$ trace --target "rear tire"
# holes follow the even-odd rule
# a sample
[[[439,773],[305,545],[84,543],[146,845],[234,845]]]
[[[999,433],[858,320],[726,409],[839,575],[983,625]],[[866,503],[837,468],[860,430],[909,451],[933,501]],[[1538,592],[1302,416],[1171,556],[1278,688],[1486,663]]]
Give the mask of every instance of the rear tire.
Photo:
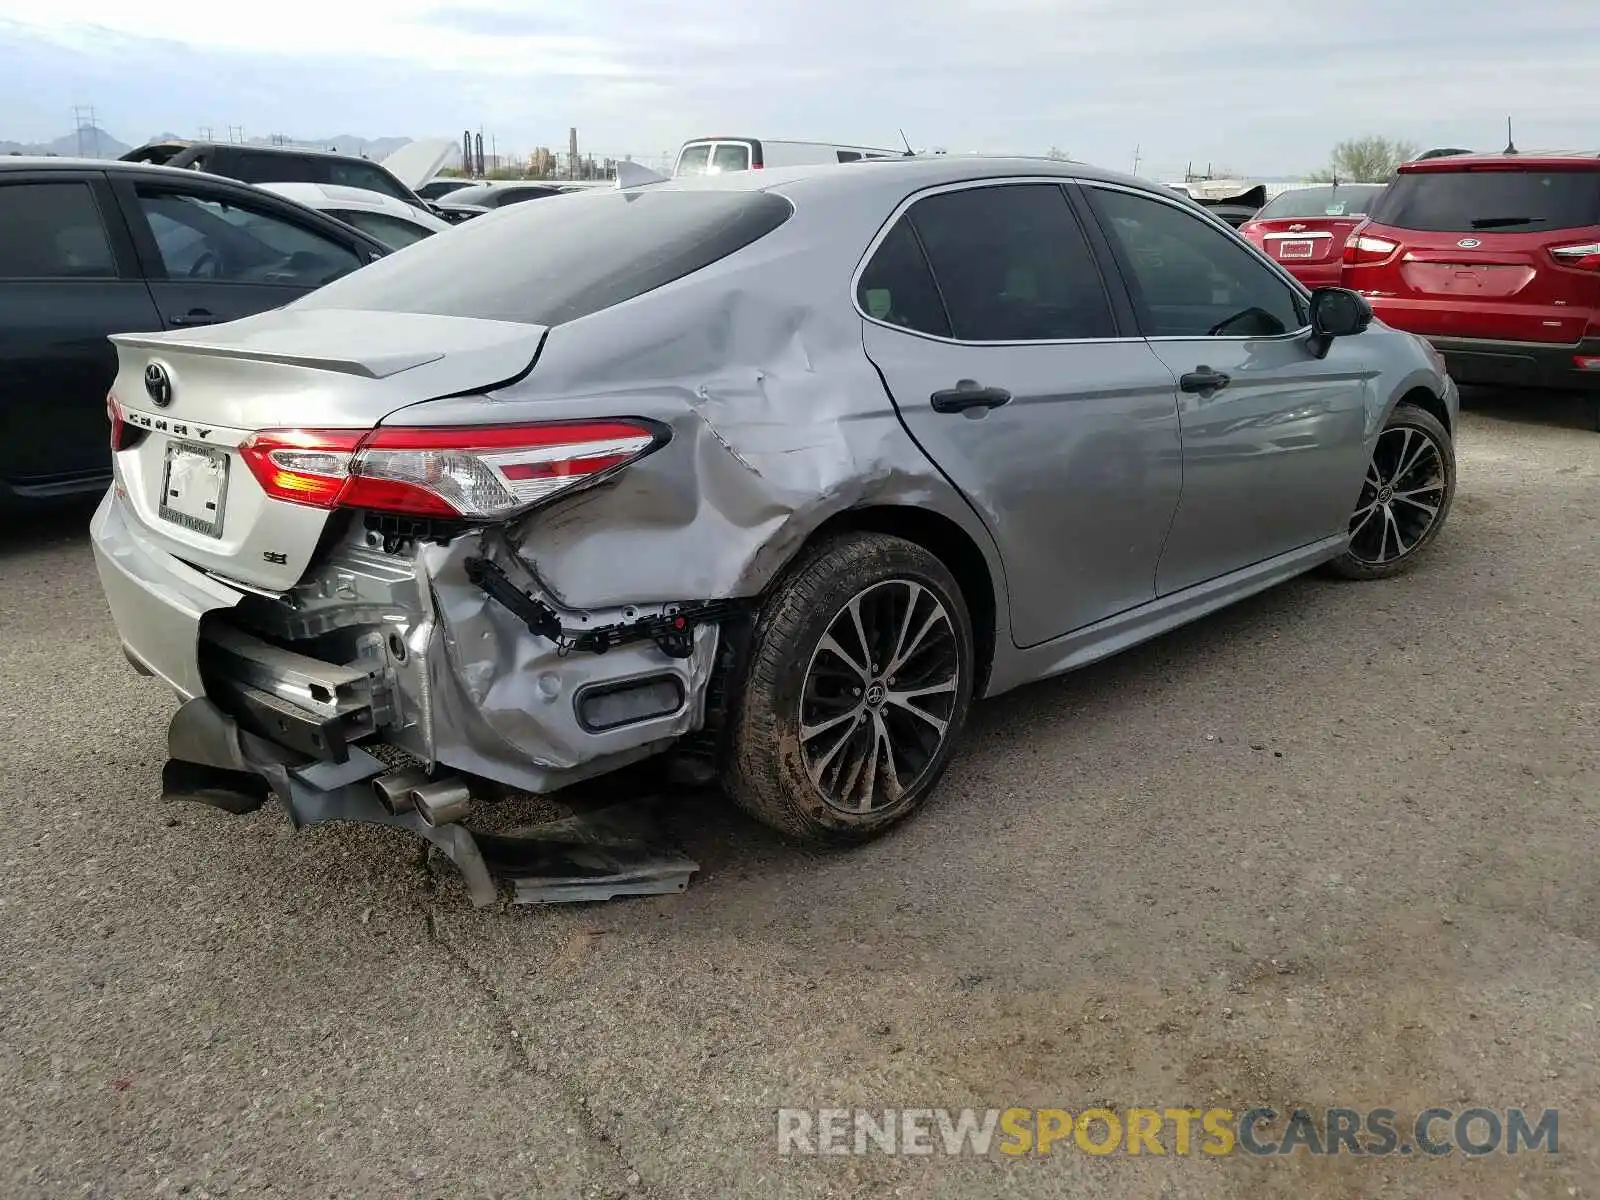
[[[792,839],[851,844],[873,838],[918,808],[942,776],[970,705],[974,674],[973,636],[962,593],[947,567],[926,549],[903,539],[876,533],[849,533],[827,541],[806,552],[766,597],[753,630],[744,675],[734,686],[723,774],[724,791],[745,811]]]
[[[1457,477],[1453,442],[1448,431],[1436,417],[1418,406],[1403,402],[1395,408],[1378,439],[1350,525],[1351,541],[1345,552],[1327,565],[1330,573],[1353,581],[1387,578],[1407,571],[1432,543],[1444,525],[1455,494]]]

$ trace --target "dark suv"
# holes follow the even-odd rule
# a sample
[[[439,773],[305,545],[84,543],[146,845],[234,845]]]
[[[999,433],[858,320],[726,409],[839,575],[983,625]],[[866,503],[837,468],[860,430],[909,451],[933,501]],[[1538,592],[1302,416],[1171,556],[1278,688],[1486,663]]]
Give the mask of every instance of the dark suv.
[[[387,246],[339,221],[249,185],[202,173],[112,161],[0,157],[0,506],[53,501],[103,491],[111,477],[106,404],[118,357],[107,335],[187,328],[225,322],[281,306],[388,253]]]
[[[1405,164],[1371,210],[1368,220],[1352,232],[1344,248],[1342,283],[1364,295],[1385,323],[1428,337],[1444,355],[1457,381],[1583,390],[1594,396],[1596,428],[1600,428],[1600,155],[1512,154],[1441,156]]]
[[[245,144],[174,140],[148,143],[121,156],[123,161],[148,163],[203,171],[253,184],[303,182],[362,188],[397,198],[412,206],[428,210],[429,205],[382,165],[360,157],[302,148],[253,146]]]

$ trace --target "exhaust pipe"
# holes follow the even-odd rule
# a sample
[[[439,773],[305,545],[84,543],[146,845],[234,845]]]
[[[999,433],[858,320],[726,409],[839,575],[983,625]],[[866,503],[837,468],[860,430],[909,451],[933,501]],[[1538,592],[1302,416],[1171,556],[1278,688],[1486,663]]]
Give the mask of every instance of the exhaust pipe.
[[[428,777],[425,771],[416,767],[408,767],[373,779],[373,788],[386,810],[395,814],[411,811],[413,807],[411,796],[412,790],[427,784]]]
[[[473,797],[468,785],[458,779],[441,779],[413,787],[408,794],[410,805],[430,827],[452,823],[465,817],[471,808]]]

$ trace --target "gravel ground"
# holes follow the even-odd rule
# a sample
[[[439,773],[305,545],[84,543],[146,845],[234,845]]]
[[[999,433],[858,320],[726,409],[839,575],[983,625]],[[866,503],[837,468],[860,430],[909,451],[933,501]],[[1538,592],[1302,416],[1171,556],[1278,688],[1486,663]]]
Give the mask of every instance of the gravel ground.
[[[706,868],[685,896],[553,909],[472,910],[448,865],[431,871],[412,838],[378,828],[323,826],[294,835],[273,807],[243,819],[155,799],[170,700],[120,660],[76,512],[0,539],[0,706],[14,731],[1,774],[0,1195],[29,1196],[1227,1196],[1582,1196],[1600,1193],[1597,929],[1600,441],[1567,400],[1476,397],[1460,432],[1461,490],[1450,525],[1423,568],[1371,586],[1303,579],[1090,670],[980,705],[964,750],[928,811],[877,845],[832,857],[796,851],[714,802],[685,802],[673,827]],[[1562,1151],[1478,1159],[1172,1157],[778,1157],[776,1106],[1090,1106],[1136,1106],[1560,1107]]]

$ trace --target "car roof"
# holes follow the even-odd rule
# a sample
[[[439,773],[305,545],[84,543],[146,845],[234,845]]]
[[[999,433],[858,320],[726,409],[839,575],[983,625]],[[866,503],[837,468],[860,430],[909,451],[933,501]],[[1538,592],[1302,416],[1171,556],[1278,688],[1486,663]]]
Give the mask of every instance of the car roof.
[[[178,168],[160,164],[109,159],[45,156],[7,156],[0,156],[0,171],[102,171],[120,174],[137,174],[165,178],[193,178],[199,175],[209,180],[221,180],[235,186],[246,187],[250,186],[227,176],[221,176],[188,168]]]
[[[422,210],[384,193],[341,185],[300,182],[269,182],[251,186],[341,220],[340,212],[358,211],[385,214],[401,221],[440,232],[452,227],[450,223],[430,212]]]
[[[1600,170],[1600,153],[1593,151],[1570,151],[1566,152],[1529,152],[1446,155],[1404,163],[1397,169],[1404,174],[1435,173],[1453,173],[1478,169],[1579,169]]]
[[[127,152],[133,154],[152,149],[167,148],[179,150],[219,148],[256,153],[280,155],[309,155],[328,156],[377,163],[358,154],[329,149],[318,146],[269,145],[235,142],[219,142],[201,139],[162,139],[143,144]]]
[[[1009,178],[1053,178],[1112,183],[1171,200],[1175,192],[1163,185],[1079,162],[1043,157],[964,155],[907,156],[837,164],[823,164],[730,172],[717,175],[676,176],[647,186],[653,190],[778,190],[814,193],[876,192],[886,186],[902,187],[906,193],[950,183]]]
[[[386,211],[408,217],[416,212],[414,207],[394,197],[373,190],[344,185],[297,181],[267,181],[254,186],[317,208],[330,203],[349,208],[353,207],[378,211]]]

